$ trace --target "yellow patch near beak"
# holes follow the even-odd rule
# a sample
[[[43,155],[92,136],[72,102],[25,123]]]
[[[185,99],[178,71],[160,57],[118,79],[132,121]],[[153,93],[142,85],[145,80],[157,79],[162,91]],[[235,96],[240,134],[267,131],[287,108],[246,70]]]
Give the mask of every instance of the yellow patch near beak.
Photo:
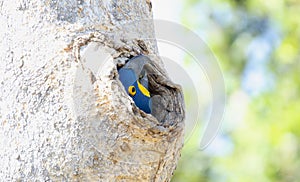
[[[137,80],[138,87],[139,89],[143,94],[144,95],[148,97],[150,97],[150,92]]]

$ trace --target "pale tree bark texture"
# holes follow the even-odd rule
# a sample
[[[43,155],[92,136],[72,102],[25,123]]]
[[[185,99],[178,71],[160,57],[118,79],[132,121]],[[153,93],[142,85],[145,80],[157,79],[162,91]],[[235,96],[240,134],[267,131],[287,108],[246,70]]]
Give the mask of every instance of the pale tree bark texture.
[[[0,0],[0,19],[1,25],[0,36],[1,43],[0,55],[1,59],[0,72],[0,181],[170,181],[180,155],[180,151],[183,144],[184,110],[182,93],[180,87],[170,81],[159,58],[155,39],[145,39],[141,37],[154,37],[151,6],[151,2],[147,0],[92,0],[88,1],[78,0],[21,0],[14,2],[7,0]],[[127,59],[140,54],[151,56],[152,63],[147,65],[146,69],[154,73],[148,77],[150,84],[150,92],[155,95],[154,100],[158,109],[154,115],[146,114],[137,108],[131,98],[127,95],[118,78],[117,69],[122,66]],[[110,60],[105,58],[111,56]],[[94,65],[98,65],[97,70]]]

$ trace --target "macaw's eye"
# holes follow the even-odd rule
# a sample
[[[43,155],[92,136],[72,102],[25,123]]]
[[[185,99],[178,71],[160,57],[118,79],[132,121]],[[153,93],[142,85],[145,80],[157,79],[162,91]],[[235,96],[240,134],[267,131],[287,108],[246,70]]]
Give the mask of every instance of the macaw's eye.
[[[134,96],[136,94],[136,90],[134,86],[129,86],[128,89],[128,93],[132,96]]]

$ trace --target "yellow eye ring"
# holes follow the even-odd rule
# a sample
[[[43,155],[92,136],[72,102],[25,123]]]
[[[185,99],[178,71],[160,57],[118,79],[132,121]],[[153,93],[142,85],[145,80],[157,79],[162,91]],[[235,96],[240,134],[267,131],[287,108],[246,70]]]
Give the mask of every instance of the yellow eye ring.
[[[132,96],[134,96],[136,94],[136,90],[134,86],[129,86],[128,89],[128,93]]]

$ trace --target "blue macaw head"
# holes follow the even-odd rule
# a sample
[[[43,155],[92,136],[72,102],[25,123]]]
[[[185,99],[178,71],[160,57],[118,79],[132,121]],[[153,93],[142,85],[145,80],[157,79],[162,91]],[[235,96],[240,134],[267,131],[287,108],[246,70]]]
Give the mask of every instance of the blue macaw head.
[[[137,77],[136,72],[136,70],[124,66],[124,67],[119,70],[119,78],[125,88],[126,92],[130,95],[135,103],[135,105],[145,112],[147,113],[151,113],[151,108],[152,104],[150,96],[150,92],[148,90],[148,83],[146,78],[143,78],[147,75],[142,76],[138,75]]]

